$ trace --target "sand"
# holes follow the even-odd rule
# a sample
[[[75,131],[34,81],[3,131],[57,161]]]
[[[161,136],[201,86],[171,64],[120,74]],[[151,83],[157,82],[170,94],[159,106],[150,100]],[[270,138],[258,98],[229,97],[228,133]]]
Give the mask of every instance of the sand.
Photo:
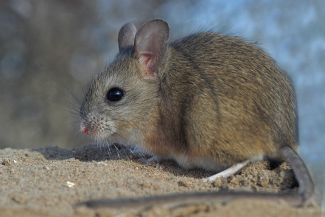
[[[225,179],[219,179],[214,182],[203,183],[202,178],[210,176],[215,173],[198,169],[186,170],[179,167],[172,161],[163,161],[158,164],[154,162],[145,165],[140,163],[142,157],[149,157],[133,150],[120,146],[100,147],[96,145],[89,145],[76,149],[63,149],[56,147],[46,147],[30,150],[32,149],[17,150],[8,148],[0,150],[0,216],[92,216],[96,217],[109,216],[253,216],[300,216],[304,217],[313,216],[321,216],[321,211],[315,203],[307,207],[299,208],[290,206],[283,201],[268,201],[257,199],[243,199],[225,203],[213,201],[208,201],[179,205],[144,205],[131,208],[123,206],[116,208],[89,208],[78,204],[90,200],[106,198],[135,198],[143,196],[163,195],[175,193],[215,191],[232,191],[236,190],[253,191],[261,191],[279,193],[290,192],[295,193],[299,191],[293,172],[288,164],[283,163],[272,171],[266,161],[260,162],[249,165],[237,174]]]

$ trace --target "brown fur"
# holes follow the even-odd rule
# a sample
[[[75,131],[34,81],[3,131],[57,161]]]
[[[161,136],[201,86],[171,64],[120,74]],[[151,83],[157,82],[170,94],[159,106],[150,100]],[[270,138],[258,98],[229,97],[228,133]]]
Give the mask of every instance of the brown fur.
[[[172,151],[179,154],[184,153],[194,157],[213,157],[219,164],[229,165],[240,162],[261,154],[265,154],[271,157],[275,157],[280,147],[287,145],[295,149],[297,145],[297,120],[295,95],[293,87],[289,78],[266,53],[257,47],[236,37],[230,37],[208,32],[193,35],[171,44],[167,55],[166,62],[159,70],[161,85],[159,100],[159,121],[154,128],[159,129],[157,133],[150,135],[146,143],[154,154],[167,155]]]
[[[87,121],[87,114],[92,110],[101,111],[103,115],[111,116],[118,128],[133,134],[129,136],[141,139],[146,149],[154,155],[169,158],[171,154],[178,155],[185,155],[191,158],[213,158],[217,164],[227,166],[263,155],[273,158],[277,156],[277,151],[282,147],[287,145],[296,150],[298,141],[297,120],[297,113],[294,88],[287,74],[262,50],[256,46],[245,41],[238,37],[232,37],[210,32],[204,32],[191,35],[169,44],[164,55],[160,57],[158,52],[155,74],[150,77],[148,67],[145,61],[139,61],[141,53],[132,47],[128,47],[121,50],[114,62],[104,71],[94,78],[81,110],[81,117]],[[105,97],[109,88],[107,80],[114,81],[126,91],[124,102],[114,104],[105,102]],[[143,58],[147,60],[146,53]]]
[[[113,63],[93,79],[80,111],[80,130],[94,137],[104,139],[114,136],[125,138],[158,157],[175,159],[184,168],[199,167],[209,170],[221,170],[238,163],[252,161],[264,156],[273,159],[284,158],[293,169],[300,186],[300,193],[296,195],[251,194],[246,192],[212,192],[155,197],[131,200],[129,204],[172,202],[178,199],[182,201],[219,198],[232,199],[254,197],[263,199],[284,200],[294,205],[308,204],[314,195],[314,185],[307,169],[302,160],[296,152],[298,141],[297,113],[294,88],[287,74],[262,50],[238,37],[232,37],[210,32],[194,34],[174,42],[168,45],[169,29],[168,24],[162,20],[155,19],[146,23],[137,31],[133,24],[129,23],[123,26],[119,34],[119,45],[120,51]],[[113,206],[118,203],[125,205],[128,200],[116,201],[105,201],[89,201],[90,206]],[[109,93],[116,88],[123,92],[123,96],[117,100],[110,100]]]

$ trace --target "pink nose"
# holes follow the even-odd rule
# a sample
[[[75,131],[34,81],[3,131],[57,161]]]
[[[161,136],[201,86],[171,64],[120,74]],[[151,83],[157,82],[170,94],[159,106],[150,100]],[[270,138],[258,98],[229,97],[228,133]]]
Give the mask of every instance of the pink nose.
[[[87,134],[89,133],[87,132],[89,132],[87,128],[83,123],[84,122],[79,122],[79,129],[82,133]]]
[[[88,134],[88,129],[86,128],[85,127],[82,131],[82,133],[87,134]]]

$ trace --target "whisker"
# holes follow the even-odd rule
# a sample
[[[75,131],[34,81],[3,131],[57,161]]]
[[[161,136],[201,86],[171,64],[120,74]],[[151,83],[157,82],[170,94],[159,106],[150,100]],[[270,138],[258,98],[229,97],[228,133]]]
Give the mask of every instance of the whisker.
[[[106,147],[108,156],[111,158],[111,154],[109,146],[109,143],[106,139],[105,141]]]

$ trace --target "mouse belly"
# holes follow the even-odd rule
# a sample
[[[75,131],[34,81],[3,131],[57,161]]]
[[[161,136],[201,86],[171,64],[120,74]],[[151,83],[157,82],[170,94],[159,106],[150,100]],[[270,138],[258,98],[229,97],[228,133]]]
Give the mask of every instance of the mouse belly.
[[[237,163],[230,165],[223,165],[217,162],[215,159],[206,157],[190,157],[186,155],[175,155],[173,154],[168,157],[164,157],[156,156],[158,160],[159,159],[171,159],[176,161],[181,167],[185,169],[200,168],[209,171],[213,171],[218,172],[223,171],[237,164],[241,164],[242,163]],[[249,162],[254,162],[259,161],[263,159],[263,155],[259,155],[243,162],[245,165]]]
[[[232,165],[221,165],[219,164],[212,158],[195,157],[191,157],[184,155],[172,155],[168,158],[174,160],[182,167],[186,169],[199,168],[201,168],[210,171],[221,171],[227,168]]]

